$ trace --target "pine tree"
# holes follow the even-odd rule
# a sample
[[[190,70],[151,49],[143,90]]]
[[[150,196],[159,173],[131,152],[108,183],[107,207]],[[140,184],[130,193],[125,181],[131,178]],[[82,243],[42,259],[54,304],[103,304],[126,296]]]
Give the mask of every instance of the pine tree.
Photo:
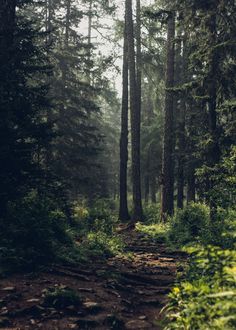
[[[140,110],[140,106],[138,102],[137,78],[136,73],[135,50],[134,43],[134,33],[132,11],[132,0],[126,0],[127,24],[128,53],[129,61],[130,92],[130,102],[131,124],[131,134],[132,156],[132,174],[133,196],[133,220],[136,221],[142,219],[143,215],[142,207],[141,190],[141,184],[140,161],[140,123],[141,117]]]
[[[128,220],[130,218],[128,210],[127,193],[127,174],[128,152],[128,119],[129,101],[128,78],[128,50],[127,27],[127,15],[125,12],[124,38],[123,55],[123,76],[122,99],[121,124],[120,147],[120,200],[119,215],[119,219],[122,221]]]
[[[1,114],[0,125],[1,180],[0,197],[2,214],[6,211],[8,202],[16,199],[24,195],[30,190],[39,188],[41,184],[45,183],[45,151],[50,139],[50,128],[45,121],[45,112],[49,106],[47,98],[47,87],[44,83],[45,79],[51,71],[49,64],[45,55],[45,49],[40,46],[41,34],[34,26],[32,22],[24,19],[21,9],[26,2],[5,1],[1,2],[0,13],[1,17],[0,34],[1,36],[0,41],[1,45],[0,54],[0,74],[1,78],[0,85],[1,94],[0,103]],[[34,80],[36,76],[41,79]]]

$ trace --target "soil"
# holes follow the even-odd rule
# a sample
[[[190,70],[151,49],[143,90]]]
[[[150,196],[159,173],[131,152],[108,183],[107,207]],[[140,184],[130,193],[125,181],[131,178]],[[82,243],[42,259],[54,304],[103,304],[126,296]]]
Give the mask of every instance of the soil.
[[[177,269],[185,262],[187,256],[180,252],[169,252],[163,244],[158,244],[146,239],[145,235],[130,230],[120,233],[126,242],[128,255],[124,257],[115,257],[104,260],[92,260],[92,262],[77,266],[55,265],[46,271],[36,273],[12,275],[0,280],[0,328],[16,330],[37,329],[49,330],[66,329],[157,329],[163,329],[163,320],[165,316],[161,311],[167,302],[169,293],[175,282]],[[80,305],[54,306],[45,306],[44,301],[45,291],[55,288],[71,289],[79,294],[82,301]]]

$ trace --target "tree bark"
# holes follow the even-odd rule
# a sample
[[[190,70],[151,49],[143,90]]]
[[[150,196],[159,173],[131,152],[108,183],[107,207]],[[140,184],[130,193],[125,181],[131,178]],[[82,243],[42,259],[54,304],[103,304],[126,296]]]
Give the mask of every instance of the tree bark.
[[[143,218],[142,204],[141,195],[141,184],[140,161],[140,116],[141,118],[140,109],[138,103],[136,73],[135,53],[134,40],[134,33],[132,11],[132,0],[126,0],[127,20],[128,51],[129,64],[130,92],[130,101],[131,123],[131,134],[132,156],[132,173],[133,195],[133,216],[132,220],[135,222]]]
[[[69,37],[70,23],[71,7],[71,0],[67,0],[66,9],[66,19],[65,36],[65,44],[66,48],[68,48],[69,42]]]
[[[210,149],[208,152],[208,166],[212,168],[219,162],[220,158],[220,149],[218,141],[217,122],[217,74],[219,62],[217,51],[217,48],[212,50],[212,55],[210,59],[209,85],[209,94],[208,109],[209,129],[211,140],[212,141]],[[209,184],[207,194],[208,192],[208,200],[210,207],[210,212],[211,220],[214,221],[217,211],[217,207],[216,203],[211,195],[211,191],[214,187],[214,180],[210,176],[209,180]],[[211,37],[211,44],[212,48],[217,45],[217,35],[216,16],[214,12],[210,18],[209,24],[209,28]]]
[[[196,201],[195,194],[196,196],[196,191],[195,174],[195,169],[194,164],[190,161],[189,165],[188,166],[187,186],[187,204],[191,203]]]
[[[174,210],[174,177],[173,154],[174,136],[173,127],[174,129],[173,120],[173,91],[169,90],[174,87],[174,72],[175,50],[175,17],[174,13],[170,13],[168,21],[167,44],[167,56],[166,79],[166,87],[165,108],[164,131],[163,153],[162,176],[162,204],[161,217],[164,222],[168,215],[172,215]]]
[[[177,132],[178,149],[177,170],[177,207],[182,209],[183,208],[184,200],[184,174],[185,152],[185,127],[186,105],[186,98],[185,94],[183,94],[180,101],[179,114]],[[181,77],[181,84],[184,84],[186,81],[186,42],[184,38],[182,46],[182,56],[181,60],[182,64],[181,66],[182,70]]]
[[[14,33],[15,25],[16,5],[16,1],[14,0],[1,0],[0,5],[0,55],[3,55],[5,51],[5,53],[4,57],[8,53],[10,49],[9,49],[12,45]]]
[[[129,106],[128,85],[128,51],[127,28],[127,15],[125,12],[124,42],[123,51],[123,75],[122,80],[123,78],[122,100],[121,121],[120,149],[120,199],[119,214],[119,218],[122,222],[130,219],[128,208],[127,195],[127,174],[128,152],[128,110]]]

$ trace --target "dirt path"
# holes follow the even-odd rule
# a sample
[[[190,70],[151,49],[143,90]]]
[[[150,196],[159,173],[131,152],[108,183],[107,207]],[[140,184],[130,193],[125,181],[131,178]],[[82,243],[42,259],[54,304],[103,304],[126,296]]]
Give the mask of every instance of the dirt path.
[[[159,314],[167,299],[167,295],[174,283],[178,264],[184,261],[185,256],[177,252],[167,252],[164,246],[148,242],[143,235],[134,232],[130,232],[124,236],[128,246],[127,251],[132,252],[132,258],[126,257],[117,257],[104,261],[95,260],[89,265],[80,265],[76,267],[54,266],[50,271],[37,274],[16,275],[0,281],[0,328],[20,330],[35,329],[115,329],[162,329],[161,322],[163,315]],[[62,308],[48,308],[43,303],[45,290],[51,288],[69,288],[79,293],[83,302],[81,306],[70,305]]]

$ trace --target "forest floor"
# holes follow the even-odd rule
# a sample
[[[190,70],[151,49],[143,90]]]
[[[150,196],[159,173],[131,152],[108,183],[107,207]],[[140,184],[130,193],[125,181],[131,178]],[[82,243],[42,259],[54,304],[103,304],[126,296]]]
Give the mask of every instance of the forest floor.
[[[96,259],[88,264],[73,266],[54,266],[46,271],[36,273],[12,275],[0,280],[0,328],[16,330],[37,329],[103,329],[163,329],[162,322],[165,314],[159,313],[167,301],[169,292],[174,285],[177,269],[186,261],[186,256],[180,252],[169,252],[163,244],[157,244],[147,239],[145,235],[132,231],[125,231],[121,233],[127,245],[127,254],[103,260]],[[78,293],[83,301],[78,305],[67,305],[60,308],[53,306],[45,306],[44,301],[45,292],[54,288],[64,289],[68,288]]]

